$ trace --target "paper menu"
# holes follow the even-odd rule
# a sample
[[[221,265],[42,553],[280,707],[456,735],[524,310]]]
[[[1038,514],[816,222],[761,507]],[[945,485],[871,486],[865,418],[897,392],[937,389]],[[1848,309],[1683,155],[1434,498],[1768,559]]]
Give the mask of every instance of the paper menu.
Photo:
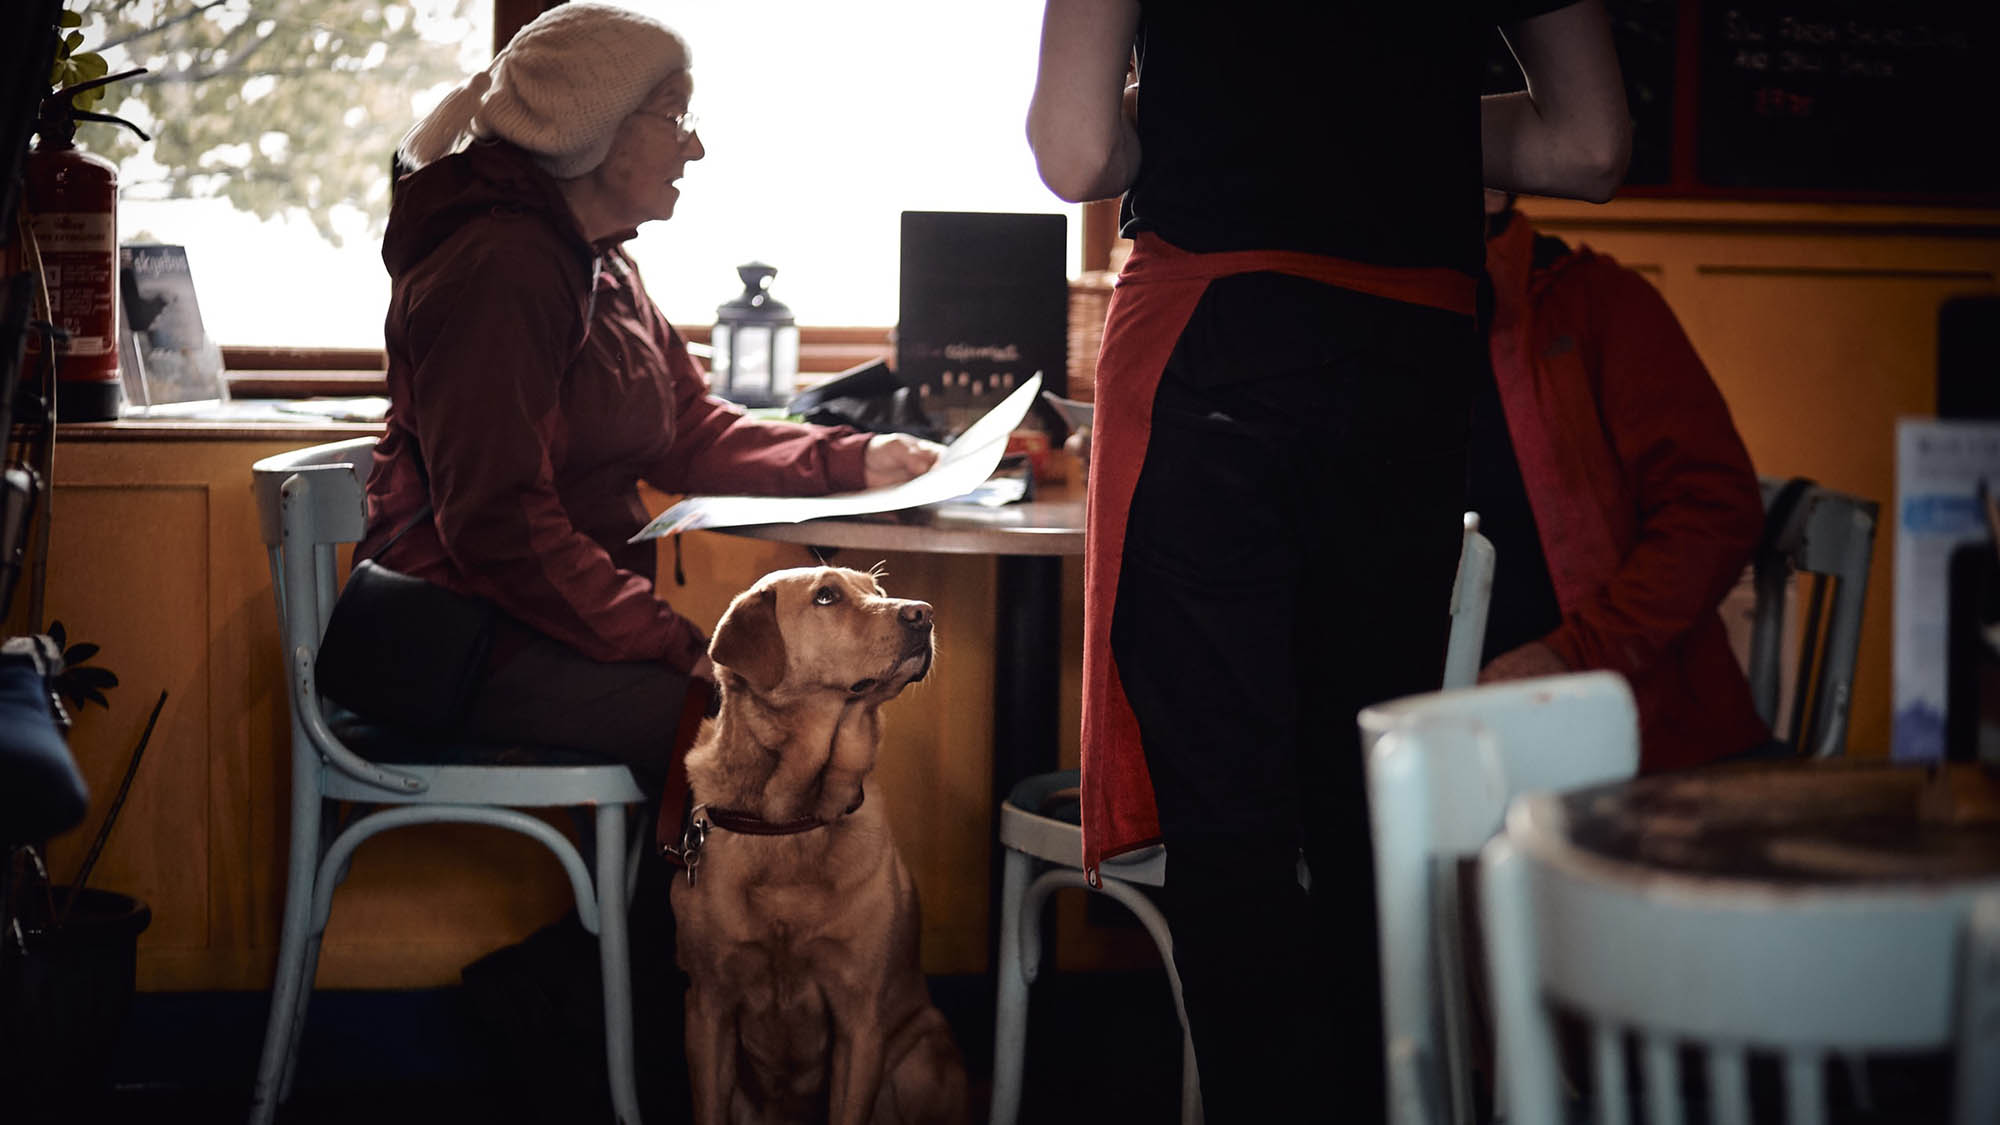
[[[972,492],[997,469],[1011,433],[1020,425],[1039,392],[1043,381],[1039,372],[1025,381],[950,443],[929,472],[894,486],[817,497],[695,496],[682,500],[653,519],[629,541],[636,542],[706,528],[799,522],[810,519],[901,510],[947,500]]]

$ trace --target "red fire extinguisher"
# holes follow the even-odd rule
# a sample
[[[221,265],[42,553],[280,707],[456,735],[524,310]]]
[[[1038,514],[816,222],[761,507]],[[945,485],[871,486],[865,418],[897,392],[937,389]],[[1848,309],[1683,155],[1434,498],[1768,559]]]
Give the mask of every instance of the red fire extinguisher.
[[[37,249],[49,300],[51,322],[60,330],[52,342],[57,360],[56,415],[61,421],[103,421],[119,417],[122,393],[117,344],[118,245],[116,165],[75,147],[74,136],[78,120],[118,123],[149,139],[136,125],[117,117],[77,109],[73,99],[81,92],[145,72],[140,68],[65,87],[44,97],[36,127],[37,141],[25,161],[23,207]],[[23,370],[35,370],[43,344],[39,333],[31,333],[27,342],[28,360]]]

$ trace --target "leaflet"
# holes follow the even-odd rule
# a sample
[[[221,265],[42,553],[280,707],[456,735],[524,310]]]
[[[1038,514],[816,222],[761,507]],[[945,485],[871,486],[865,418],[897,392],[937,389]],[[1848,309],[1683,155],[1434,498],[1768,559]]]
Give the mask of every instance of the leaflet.
[[[669,507],[632,537],[630,543],[706,528],[797,522],[817,518],[858,515],[900,510],[952,499],[974,491],[993,474],[1005,452],[1009,435],[1020,425],[1039,392],[1043,380],[1037,372],[954,439],[929,471],[908,481],[886,487],[815,497],[691,496]]]

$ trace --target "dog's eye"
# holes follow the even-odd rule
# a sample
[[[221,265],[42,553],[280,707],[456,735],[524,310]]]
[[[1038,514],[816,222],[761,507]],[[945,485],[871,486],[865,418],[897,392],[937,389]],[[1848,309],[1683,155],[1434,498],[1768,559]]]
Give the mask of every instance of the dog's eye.
[[[812,600],[815,605],[825,606],[834,604],[840,600],[840,592],[833,586],[822,586],[815,591]]]

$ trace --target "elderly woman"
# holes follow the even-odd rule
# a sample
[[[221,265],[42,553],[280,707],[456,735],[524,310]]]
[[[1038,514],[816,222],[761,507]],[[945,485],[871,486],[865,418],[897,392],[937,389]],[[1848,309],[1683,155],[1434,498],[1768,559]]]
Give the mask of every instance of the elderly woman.
[[[683,702],[692,680],[711,677],[703,631],[654,595],[654,545],[626,543],[646,519],[636,487],[642,479],[667,492],[814,494],[896,483],[926,470],[938,448],[910,437],[755,420],[706,393],[702,371],[652,302],[624,245],[642,223],[672,217],[686,167],[706,154],[688,109],[693,86],[686,43],[659,21],[604,4],[568,3],[525,26],[487,69],[460,86],[406,136],[383,256],[394,283],[386,327],[390,408],[368,488],[371,520],[357,554],[502,610],[457,734],[479,740],[583,750],[630,763],[644,786],[660,789]],[[367,699],[341,700],[367,716]]]

